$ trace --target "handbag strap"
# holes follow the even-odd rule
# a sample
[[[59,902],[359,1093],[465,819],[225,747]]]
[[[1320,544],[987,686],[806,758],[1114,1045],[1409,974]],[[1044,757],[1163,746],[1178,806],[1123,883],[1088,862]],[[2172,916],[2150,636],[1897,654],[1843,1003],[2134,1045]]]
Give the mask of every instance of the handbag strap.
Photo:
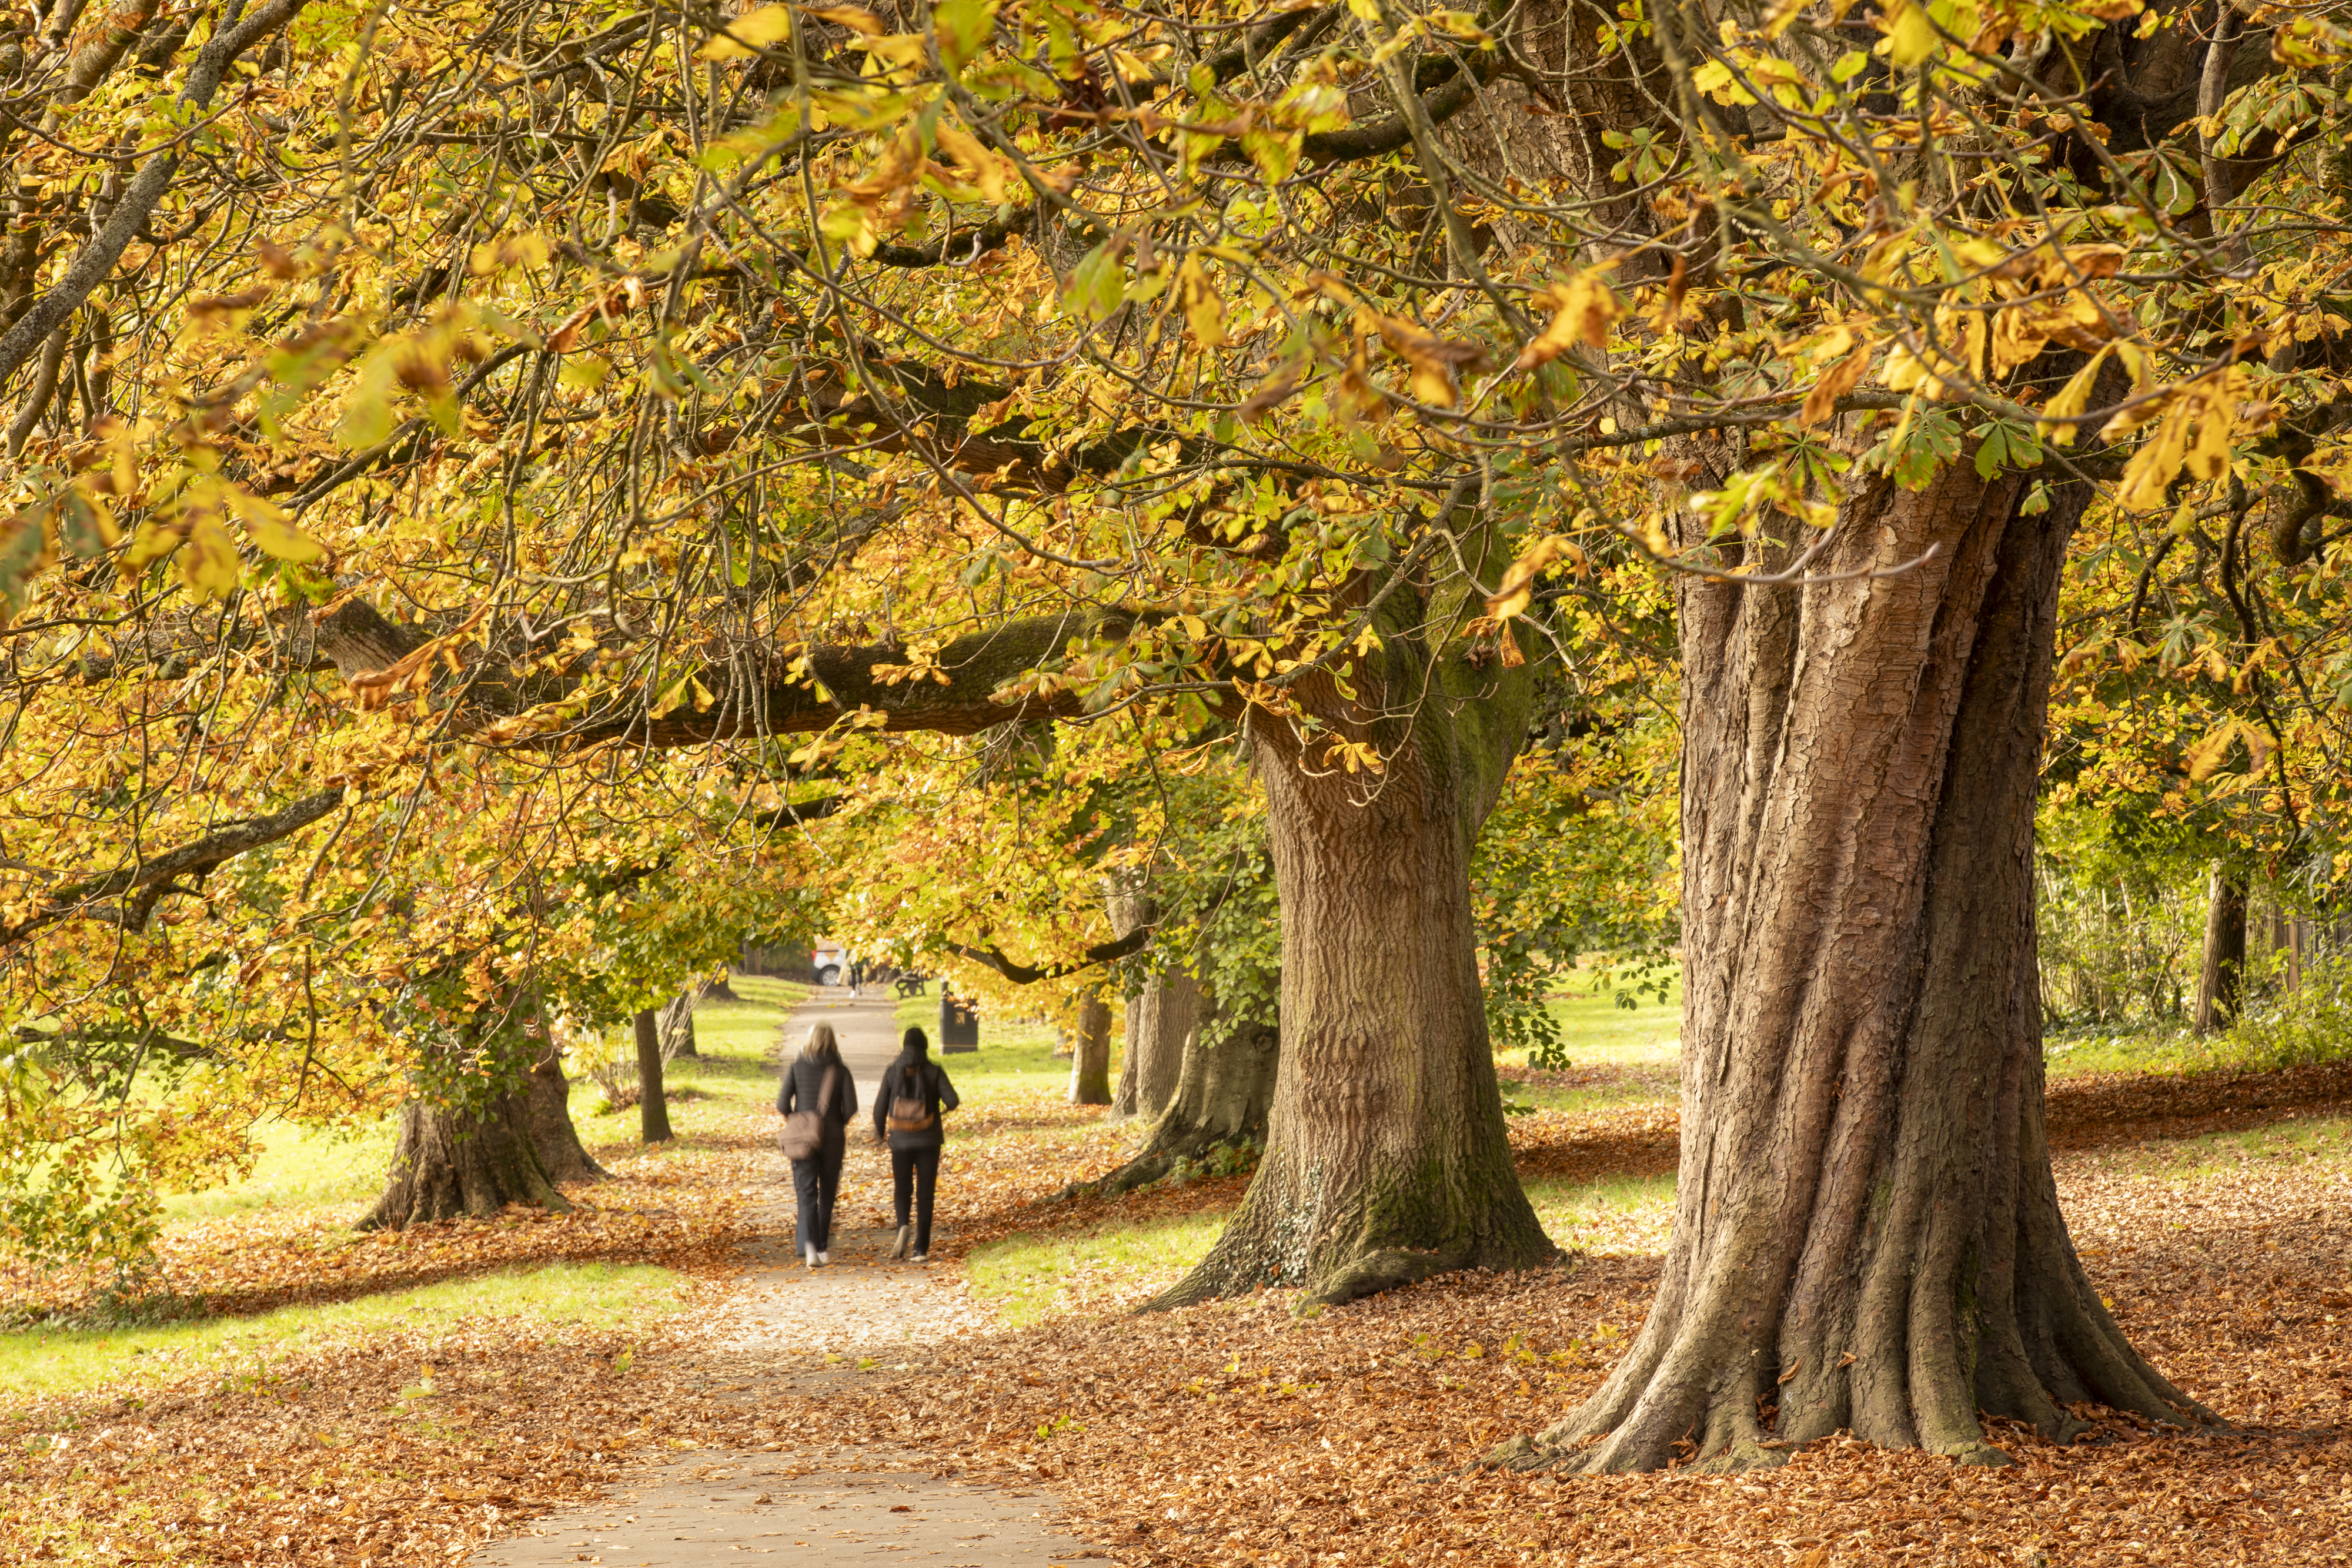
[[[821,1087],[816,1112],[821,1121],[828,1115],[834,1088],[839,1068],[837,1063],[829,1063]]]

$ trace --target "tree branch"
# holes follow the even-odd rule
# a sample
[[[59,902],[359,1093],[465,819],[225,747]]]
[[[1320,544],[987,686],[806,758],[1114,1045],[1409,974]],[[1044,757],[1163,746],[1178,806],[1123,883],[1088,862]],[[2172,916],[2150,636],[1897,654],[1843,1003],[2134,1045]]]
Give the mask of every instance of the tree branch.
[[[148,221],[179,168],[180,142],[176,141],[152,155],[126,188],[106,223],[70,262],[53,287],[22,314],[0,338],[0,385],[5,385],[37,348],[112,273],[124,250]],[[289,23],[307,0],[269,0],[239,24],[216,37],[196,54],[181,101],[200,114],[210,103],[233,61],[251,45]]]
[[[1066,977],[1099,964],[1108,963],[1131,956],[1148,946],[1155,927],[1150,925],[1142,925],[1120,937],[1087,947],[1076,962],[1046,967],[1033,967],[1017,964],[994,947],[974,947],[953,942],[943,943],[945,949],[967,959],[984,964],[1013,983],[1024,985]]]
[[[0,949],[10,946],[96,902],[151,888],[184,874],[202,874],[243,853],[283,839],[327,816],[345,801],[345,787],[337,784],[303,799],[276,813],[236,822],[177,848],[107,874],[71,884],[54,894],[36,912],[12,925],[0,928]]]

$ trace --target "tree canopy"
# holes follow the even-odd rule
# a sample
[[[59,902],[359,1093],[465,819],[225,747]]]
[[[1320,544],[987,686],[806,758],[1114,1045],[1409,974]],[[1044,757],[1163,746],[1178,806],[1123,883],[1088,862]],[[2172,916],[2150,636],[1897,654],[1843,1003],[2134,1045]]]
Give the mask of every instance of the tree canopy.
[[[1450,821],[1465,875],[1481,829],[1490,970],[1580,945],[1654,945],[1672,706],[1715,700],[1674,670],[1679,587],[1727,583],[1756,603],[1952,568],[1950,550],[1843,512],[1864,494],[1944,498],[1955,476],[2075,537],[2064,676],[2065,789],[2137,789],[2174,811],[2239,799],[2249,843],[2332,844],[2345,693],[2342,78],[2352,41],[2335,7],[1901,0],[1872,10],[1798,4],[1118,6],[1055,0],[651,9],[621,4],[58,4],[0,41],[14,191],[0,272],[12,519],[0,544],[9,710],[0,836],[11,1234],[25,1240],[109,1207],[110,1160],[183,1177],[234,1156],[238,1115],[380,1106],[425,1056],[416,1009],[447,1022],[525,987],[626,1008],[828,877],[820,816],[898,817],[997,883],[909,878],[947,934],[993,897],[1085,948],[1067,850],[1100,840],[1085,874],[1149,859],[1143,775],[1215,735],[1239,738],[1300,822],[1353,805]],[[1089,728],[1054,757],[1050,833],[967,789],[1052,721]],[[1586,907],[1528,907],[1527,865],[1567,861]]]

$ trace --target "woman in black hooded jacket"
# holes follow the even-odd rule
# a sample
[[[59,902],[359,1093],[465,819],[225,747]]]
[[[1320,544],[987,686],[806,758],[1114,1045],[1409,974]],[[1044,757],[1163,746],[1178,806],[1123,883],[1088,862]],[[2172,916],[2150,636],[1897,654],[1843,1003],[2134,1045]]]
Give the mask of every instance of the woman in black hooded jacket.
[[[921,1028],[908,1028],[902,1038],[902,1051],[885,1072],[872,1112],[877,1140],[887,1140],[892,1160],[897,1234],[889,1257],[908,1257],[911,1239],[911,1262],[927,1262],[938,1169],[943,1140],[940,1114],[956,1108],[961,1101],[942,1068],[928,1057],[928,1039]],[[909,1225],[911,1196],[914,1223]]]

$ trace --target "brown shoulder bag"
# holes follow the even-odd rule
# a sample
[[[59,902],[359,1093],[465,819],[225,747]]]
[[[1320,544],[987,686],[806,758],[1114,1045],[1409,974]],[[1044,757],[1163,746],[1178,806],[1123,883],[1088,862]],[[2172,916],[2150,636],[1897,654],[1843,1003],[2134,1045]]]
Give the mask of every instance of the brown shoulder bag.
[[[840,1070],[837,1064],[828,1064],[815,1109],[796,1111],[786,1115],[780,1139],[781,1151],[791,1160],[816,1159],[823,1145],[824,1124],[830,1109],[836,1077]]]

